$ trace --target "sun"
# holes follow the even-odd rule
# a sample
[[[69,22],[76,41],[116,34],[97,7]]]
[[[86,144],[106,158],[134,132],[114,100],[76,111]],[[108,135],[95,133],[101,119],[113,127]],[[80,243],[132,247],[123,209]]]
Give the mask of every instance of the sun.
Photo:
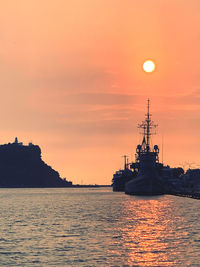
[[[148,73],[150,73],[154,71],[155,69],[155,63],[151,60],[146,60],[143,64],[143,70]]]

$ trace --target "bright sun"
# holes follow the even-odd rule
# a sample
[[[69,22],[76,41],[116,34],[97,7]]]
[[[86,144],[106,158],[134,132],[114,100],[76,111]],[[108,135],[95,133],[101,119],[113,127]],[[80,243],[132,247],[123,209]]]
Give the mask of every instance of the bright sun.
[[[149,73],[154,71],[155,69],[155,63],[151,60],[146,60],[143,64],[143,69],[144,71]]]

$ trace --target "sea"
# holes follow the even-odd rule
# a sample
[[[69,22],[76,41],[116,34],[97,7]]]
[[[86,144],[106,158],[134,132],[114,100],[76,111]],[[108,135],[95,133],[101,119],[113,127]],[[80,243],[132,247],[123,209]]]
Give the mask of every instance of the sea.
[[[128,266],[200,266],[200,200],[168,195],[148,197],[130,196],[120,192],[112,192],[112,188],[71,188],[29,189],[0,189],[0,209],[1,213],[0,220],[0,266]]]

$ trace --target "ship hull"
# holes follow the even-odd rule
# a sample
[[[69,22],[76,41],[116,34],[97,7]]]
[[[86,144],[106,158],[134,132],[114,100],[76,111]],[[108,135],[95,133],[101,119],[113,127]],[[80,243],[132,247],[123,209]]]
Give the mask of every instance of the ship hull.
[[[147,196],[156,195],[160,195],[164,194],[164,190],[161,182],[157,175],[148,173],[150,174],[137,175],[139,176],[125,184],[125,193],[131,195],[149,195]]]

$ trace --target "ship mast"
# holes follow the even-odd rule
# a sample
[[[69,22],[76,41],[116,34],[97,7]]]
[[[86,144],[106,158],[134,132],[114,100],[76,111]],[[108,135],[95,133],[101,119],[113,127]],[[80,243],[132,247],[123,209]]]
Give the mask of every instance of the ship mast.
[[[145,120],[140,124],[139,123],[138,128],[143,129],[143,135],[142,148],[142,152],[150,152],[150,136],[153,134],[151,130],[157,127],[151,119],[150,108],[150,101],[148,98],[147,103],[147,112]]]
[[[149,151],[150,147],[149,145],[150,133],[150,121],[151,123],[149,109],[150,105],[150,101],[148,98],[147,103],[147,114],[146,115],[147,119],[146,117],[147,127],[147,135],[146,133],[147,138],[147,142],[146,147],[147,147],[147,151]]]
[[[122,156],[124,157],[124,169],[127,169],[128,163],[128,156],[126,155]]]

